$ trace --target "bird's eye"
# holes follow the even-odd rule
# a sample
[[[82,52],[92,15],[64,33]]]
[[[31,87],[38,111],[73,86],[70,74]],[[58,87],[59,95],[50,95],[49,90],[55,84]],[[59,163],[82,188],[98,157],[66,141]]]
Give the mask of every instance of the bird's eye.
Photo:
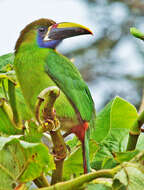
[[[41,33],[42,33],[46,32],[46,28],[45,27],[41,27],[37,30]]]

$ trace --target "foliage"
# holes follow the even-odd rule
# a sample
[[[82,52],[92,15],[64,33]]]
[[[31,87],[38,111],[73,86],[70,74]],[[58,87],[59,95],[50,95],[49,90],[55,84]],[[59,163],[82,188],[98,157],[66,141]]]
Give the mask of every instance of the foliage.
[[[143,145],[143,134],[138,133],[139,140],[134,142],[136,146],[135,150],[129,151],[127,149],[127,144],[131,133],[136,131],[140,132],[139,125],[133,125],[142,118],[142,114],[138,115],[136,108],[131,104],[125,100],[119,97],[116,97],[109,102],[97,115],[95,128],[91,130],[90,149],[90,161],[92,172],[86,175],[83,175],[82,156],[82,150],[79,141],[74,137],[67,141],[66,142],[69,151],[64,162],[63,171],[63,182],[49,186],[46,176],[52,177],[52,171],[57,167],[54,163],[54,156],[49,152],[52,152],[51,144],[51,140],[48,135],[43,132],[41,124],[35,121],[29,109],[25,103],[20,87],[17,81],[13,67],[13,54],[9,54],[0,57],[0,179],[1,177],[0,189],[5,190],[11,190],[15,188],[14,190],[31,189],[31,182],[35,183],[39,189],[48,190],[52,189],[65,190],[75,189],[84,190],[95,190],[128,189],[143,189],[144,183],[144,171],[143,162],[144,158]]]

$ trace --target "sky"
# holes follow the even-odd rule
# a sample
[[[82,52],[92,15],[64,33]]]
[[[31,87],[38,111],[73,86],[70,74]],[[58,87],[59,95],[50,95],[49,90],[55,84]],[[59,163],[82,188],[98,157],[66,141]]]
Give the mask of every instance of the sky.
[[[91,23],[87,19],[86,10],[85,4],[81,1],[77,0],[0,0],[0,21],[1,25],[0,38],[0,55],[2,55],[13,51],[15,43],[18,37],[20,32],[26,25],[35,20],[41,18],[49,18],[57,22],[64,22],[62,21],[74,22],[82,24],[88,26],[86,27],[94,28]],[[69,49],[74,48],[78,46],[82,46],[88,42],[89,40],[89,44],[94,38],[94,35],[93,38],[86,36],[83,36],[79,37],[73,38],[73,40],[69,39],[65,40],[59,48],[60,50],[64,50],[66,51]]]

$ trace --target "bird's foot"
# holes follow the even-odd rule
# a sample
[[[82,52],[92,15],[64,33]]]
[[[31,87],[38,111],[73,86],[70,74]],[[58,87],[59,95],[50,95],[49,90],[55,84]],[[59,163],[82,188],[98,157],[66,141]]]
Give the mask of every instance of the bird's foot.
[[[44,132],[49,131],[55,131],[59,129],[60,128],[60,124],[59,120],[55,118],[54,120],[48,119],[47,119],[43,122],[42,127]]]

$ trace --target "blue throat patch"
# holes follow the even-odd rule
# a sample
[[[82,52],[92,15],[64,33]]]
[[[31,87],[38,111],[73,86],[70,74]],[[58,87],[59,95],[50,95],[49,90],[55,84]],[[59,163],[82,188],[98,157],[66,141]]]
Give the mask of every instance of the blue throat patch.
[[[43,40],[41,36],[39,34],[37,37],[37,42],[39,47],[44,48],[48,48],[55,49],[56,47],[62,40],[52,40],[45,42]]]

